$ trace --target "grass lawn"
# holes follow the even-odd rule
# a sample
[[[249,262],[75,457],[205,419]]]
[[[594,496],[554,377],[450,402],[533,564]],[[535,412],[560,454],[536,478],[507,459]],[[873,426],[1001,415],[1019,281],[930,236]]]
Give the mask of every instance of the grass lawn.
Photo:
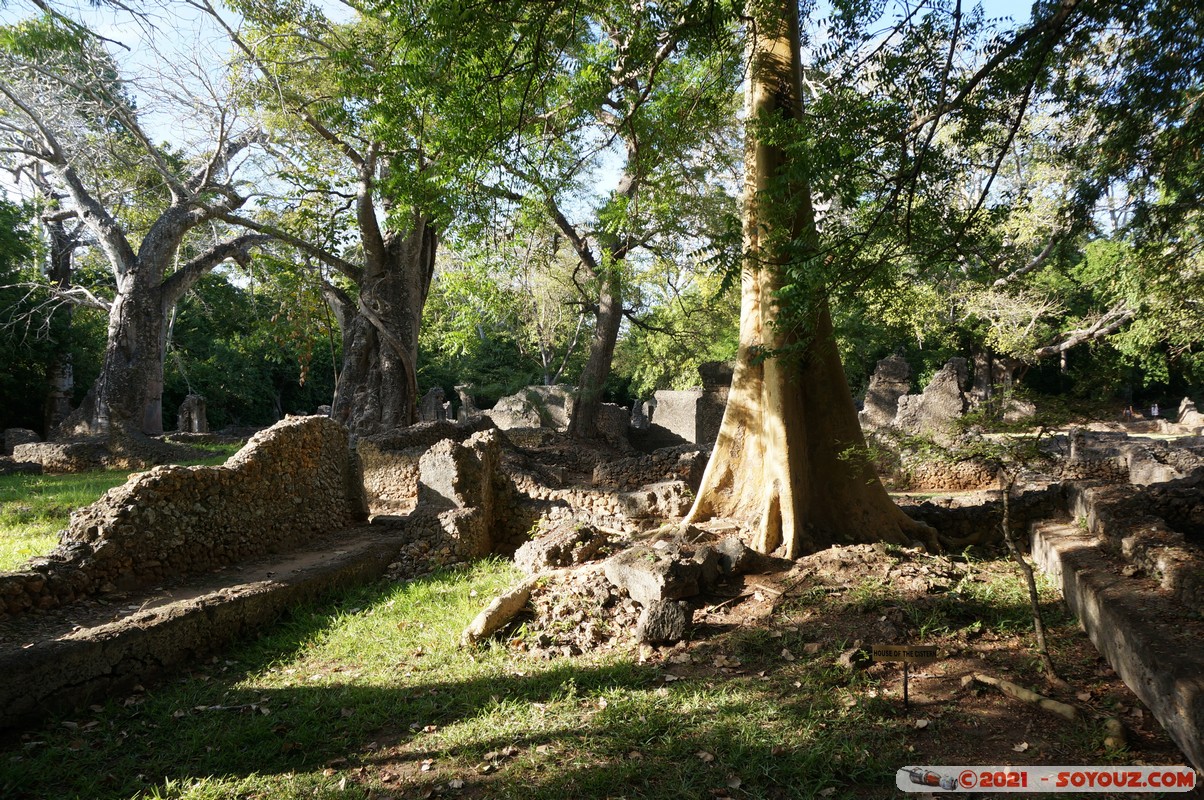
[[[94,502],[109,489],[124,484],[132,472],[117,470],[57,475],[16,474],[0,476],[0,572],[17,570],[27,559],[49,553],[58,543],[58,532],[68,526],[71,512]],[[201,449],[212,450],[214,455],[188,464],[221,465],[238,447],[228,445],[208,445]]]
[[[862,678],[831,667],[832,653],[785,665],[771,673],[675,680],[670,667],[640,663],[631,653],[540,661],[497,644],[471,652],[458,649],[456,639],[489,595],[509,585],[517,575],[509,562],[490,561],[405,584],[385,584],[347,593],[325,607],[303,608],[269,634],[152,693],[136,691],[29,733],[0,753],[0,796],[7,798],[309,798],[464,797],[531,798],[608,797],[691,798],[723,796],[758,797],[820,797],[825,787],[852,782],[887,788],[901,757],[900,721],[857,690]],[[752,629],[731,645],[747,658],[792,644]]]

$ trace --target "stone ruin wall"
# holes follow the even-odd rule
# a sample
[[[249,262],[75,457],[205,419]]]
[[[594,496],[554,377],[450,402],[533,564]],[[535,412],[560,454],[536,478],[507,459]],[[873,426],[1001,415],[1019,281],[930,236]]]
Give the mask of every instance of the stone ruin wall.
[[[476,433],[492,427],[493,423],[486,418],[479,417],[469,422],[436,421],[418,424],[410,427],[358,439],[356,447],[363,476],[363,484],[368,504],[373,513],[402,514],[412,511],[417,504],[420,459],[432,447],[442,440],[464,441]]]
[[[990,464],[975,460],[955,461],[934,460],[911,463],[904,466],[901,474],[890,482],[908,491],[932,491],[949,492],[972,491],[996,488],[999,481],[998,470]]]
[[[344,428],[325,417],[289,418],[256,435],[221,467],[160,467],[132,476],[126,484],[110,490],[93,505],[73,514],[70,526],[62,535],[60,545],[48,556],[31,560],[23,571],[0,575],[0,616],[58,607],[93,594],[137,589],[201,573],[297,545],[364,520],[368,516],[357,467]]]
[[[697,491],[711,448],[688,444],[674,447],[659,449],[650,454],[612,461],[600,462],[593,471],[593,481],[597,484],[615,487],[622,490],[633,490],[645,485],[678,479],[687,483],[692,491]]]

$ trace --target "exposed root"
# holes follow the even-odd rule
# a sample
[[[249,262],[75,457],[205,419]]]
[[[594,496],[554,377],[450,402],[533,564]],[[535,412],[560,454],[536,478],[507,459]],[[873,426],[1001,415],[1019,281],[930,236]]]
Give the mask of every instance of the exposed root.
[[[1070,721],[1078,720],[1078,710],[1073,706],[1047,697],[1008,681],[983,674],[977,673],[972,676],[974,681],[994,687],[1009,697],[1028,703],[1036,705],[1050,712],[1058,715]]]

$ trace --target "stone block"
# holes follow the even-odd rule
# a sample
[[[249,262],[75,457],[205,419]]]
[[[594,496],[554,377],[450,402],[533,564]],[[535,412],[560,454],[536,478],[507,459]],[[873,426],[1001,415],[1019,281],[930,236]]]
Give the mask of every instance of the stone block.
[[[441,387],[435,385],[420,399],[418,406],[418,418],[420,422],[437,422],[447,419],[444,407],[445,393]]]
[[[20,428],[10,428],[4,430],[3,441],[3,454],[10,456],[14,454],[14,449],[19,445],[39,443],[41,440],[38,434],[32,430]]]
[[[493,409],[484,412],[500,429],[507,430],[515,428],[549,428],[561,431],[567,430],[574,403],[573,387],[564,385],[546,386],[533,384],[514,394],[499,399]]]
[[[719,565],[725,575],[738,575],[756,571],[763,565],[764,557],[747,546],[741,538],[735,535],[728,535],[719,541],[715,548],[719,558]]]
[[[418,503],[432,509],[443,508],[474,508],[483,510],[488,515],[492,515],[493,497],[493,481],[500,459],[500,441],[495,431],[484,431],[471,437],[463,443],[448,439],[436,443],[419,459]]]
[[[693,495],[688,484],[682,480],[660,481],[647,485],[638,490],[624,493],[620,497],[620,502],[623,513],[630,518],[679,518],[687,513],[693,502]]]
[[[209,433],[207,414],[206,401],[202,396],[195,394],[188,394],[180,406],[177,413],[177,431],[181,433]]]
[[[646,607],[655,600],[673,600],[696,595],[700,590],[701,566],[692,560],[680,559],[676,550],[637,546],[621,552],[607,560],[604,565],[604,573],[609,581],[618,588],[627,592],[631,598]]]
[[[547,522],[550,527],[535,538],[519,547],[514,556],[515,565],[526,574],[534,574],[551,569],[584,563],[596,557],[609,541],[607,534],[590,525],[566,519]]]
[[[874,429],[892,424],[898,411],[898,402],[910,389],[911,369],[905,359],[898,355],[893,355],[878,361],[870,381],[859,417],[862,426],[867,429]]]
[[[727,389],[718,388],[712,389],[662,390],[655,393],[656,406],[652,418],[651,429],[667,434],[676,441],[700,444],[713,442],[716,438],[722,421],[727,399]]]
[[[642,610],[635,631],[637,640],[643,643],[656,644],[670,644],[683,640],[691,616],[690,609],[686,603],[678,601],[654,600]]]
[[[948,443],[952,441],[956,421],[965,413],[968,407],[968,401],[964,391],[967,381],[967,368],[965,359],[953,358],[936,374],[920,395],[906,395],[899,398],[894,425],[905,432],[931,436],[939,442]]]

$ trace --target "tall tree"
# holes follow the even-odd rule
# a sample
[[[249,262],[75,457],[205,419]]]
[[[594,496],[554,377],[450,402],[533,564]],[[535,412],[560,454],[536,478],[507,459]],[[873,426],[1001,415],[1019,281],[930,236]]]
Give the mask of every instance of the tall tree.
[[[633,275],[640,265],[687,241],[704,242],[725,232],[721,207],[728,198],[721,178],[734,153],[724,138],[730,135],[738,58],[725,29],[730,17],[713,3],[704,7],[689,2],[664,4],[587,4],[568,10],[569,21],[589,34],[549,88],[537,117],[543,123],[526,130],[520,157],[503,165],[513,180],[504,187],[508,197],[545,207],[549,223],[561,231],[579,261],[574,277],[594,321],[587,359],[579,375],[570,433],[579,438],[595,438],[603,395],[623,320],[637,319]],[[601,197],[593,190],[601,163],[618,175],[615,185]]]
[[[957,217],[924,198],[941,190],[944,171],[938,151],[944,121],[956,112],[967,135],[982,135],[996,119],[1008,120],[999,139],[1003,154],[1044,71],[1047,56],[1069,25],[1076,3],[1068,0],[1013,35],[999,38],[968,72],[953,69],[967,42],[960,5],[933,4],[933,14],[921,20],[911,8],[891,35],[874,38],[852,23],[853,37],[870,50],[857,64],[879,70],[825,92],[819,120],[841,130],[839,136],[825,138],[803,123],[803,69],[797,7],[781,0],[756,0],[747,4],[751,56],[747,86],[744,210],[745,264],[742,276],[740,350],[724,422],[689,520],[732,517],[748,525],[756,548],[792,557],[839,542],[880,541],[937,543],[932,531],[908,518],[890,500],[863,453],[864,441],[833,336],[828,300],[841,284],[855,284],[901,255],[925,249],[953,250],[989,196],[989,180],[969,213]],[[825,202],[822,240],[811,193],[816,189]],[[837,26],[846,18],[853,7],[838,6]],[[808,88],[825,76],[810,74]],[[910,60],[895,49],[909,47]],[[908,74],[890,74],[905,64]],[[876,90],[859,97],[861,87]]]
[[[248,100],[265,112],[285,157],[281,175],[291,189],[263,199],[279,212],[272,222],[230,214],[228,220],[273,235],[307,253],[327,268],[326,294],[344,330],[343,360],[333,414],[360,436],[416,421],[418,343],[423,309],[430,289],[439,243],[458,211],[473,202],[474,190],[521,126],[536,77],[548,73],[541,65],[558,59],[562,40],[579,34],[551,31],[549,9],[503,4],[481,16],[450,0],[401,0],[364,7],[345,22],[334,22],[315,6],[266,0],[245,0],[234,4],[249,24],[240,30],[228,25],[228,33],[246,58]],[[196,2],[220,20],[217,9],[202,0]]]
[[[153,434],[163,431],[161,403],[167,315],[172,307],[201,276],[228,259],[247,259],[250,248],[265,237],[250,235],[224,236],[210,224],[244,202],[232,177],[239,156],[258,138],[253,130],[237,127],[237,120],[218,109],[215,137],[208,150],[188,159],[153,143],[115,64],[98,41],[79,25],[66,24],[56,15],[5,27],[0,34],[0,135],[4,157],[19,166],[29,161],[41,165],[63,196],[62,219],[79,219],[107,260],[113,282],[106,293],[90,292],[90,299],[108,312],[108,336],[102,369],[83,404],[60,428],[63,433]],[[139,204],[124,205],[134,191]]]
[[[868,462],[841,455],[865,445],[836,347],[826,299],[813,300],[809,331],[801,333],[775,325],[787,265],[815,259],[818,241],[809,181],[782,142],[802,118],[802,78],[798,13],[792,2],[753,2],[749,4],[751,41],[746,103],[748,125],[743,218],[746,260],[741,285],[740,343],[731,390],[720,433],[688,520],[697,521],[716,516],[744,519],[753,524],[753,547],[765,553],[779,550],[791,558],[841,540],[877,540],[909,542],[918,537],[932,540],[929,532],[895,507]]]

